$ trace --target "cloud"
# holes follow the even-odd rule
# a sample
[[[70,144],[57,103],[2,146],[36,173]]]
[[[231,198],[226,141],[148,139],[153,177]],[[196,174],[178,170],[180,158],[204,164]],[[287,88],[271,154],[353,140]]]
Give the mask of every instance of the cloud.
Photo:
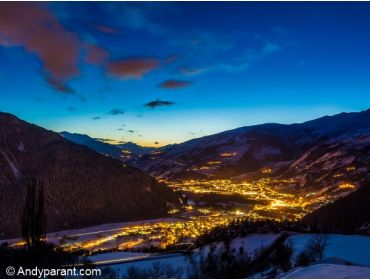
[[[100,120],[102,118],[98,116],[96,117],[91,118],[94,120]]]
[[[262,49],[260,55],[262,58],[269,54],[274,53],[281,50],[282,49],[281,46],[278,45],[272,42],[266,42],[266,43]]]
[[[91,44],[85,44],[86,51],[85,62],[91,64],[95,65],[99,65],[103,63],[106,59],[108,56],[108,52],[104,49],[95,45]]]
[[[247,49],[243,55],[237,58],[235,58],[225,63],[221,63],[208,68],[208,71],[217,70],[221,70],[233,73],[237,73],[245,70],[249,68],[252,64],[264,59],[269,56],[278,52],[282,50],[282,47],[272,42],[267,41],[259,48],[253,48]]]
[[[166,31],[166,27],[158,23],[151,18],[151,14],[155,12],[161,12],[167,5],[160,4],[149,2],[137,3],[139,4],[133,2],[129,3],[111,3],[102,3],[100,6],[103,10],[107,14],[112,16],[112,20],[116,20],[118,24],[126,29],[128,29],[140,31],[144,30],[147,32],[154,34],[162,34]]]
[[[66,84],[68,80],[79,74],[78,61],[78,47],[79,41],[76,35],[70,32],[63,27],[52,13],[45,8],[43,4],[37,3],[15,2],[2,2],[0,5],[0,45],[7,47],[21,46],[30,53],[34,53],[41,60],[44,74],[50,85],[56,90],[63,93],[71,93],[72,91]]]
[[[175,54],[171,55],[164,59],[164,63],[169,64],[173,63],[175,61],[179,58],[179,55],[178,54]]]
[[[144,105],[145,107],[149,107],[153,109],[154,109],[161,106],[170,106],[175,104],[174,102],[168,101],[154,100],[156,101],[153,101],[149,102]]]
[[[66,94],[71,94],[71,95],[75,94],[75,90],[72,88],[62,80],[59,79],[54,77],[50,77],[46,76],[45,78],[48,84],[53,88],[59,92]]]
[[[116,77],[124,79],[134,78],[138,79],[149,72],[159,67],[160,63],[159,59],[145,58],[132,58],[128,59],[107,62],[106,69],[108,73]]]
[[[74,112],[78,111],[78,109],[74,107],[70,106],[66,108],[68,109],[67,110],[70,112]]]
[[[185,66],[178,68],[178,70],[181,74],[189,76],[196,75],[201,73],[207,70],[206,68],[192,68]]]
[[[103,33],[112,34],[117,34],[121,32],[116,28],[110,26],[97,24],[91,24],[91,27]]]
[[[167,80],[158,85],[158,87],[165,89],[175,89],[187,87],[191,85],[192,83],[190,81],[174,80]]]
[[[115,108],[115,109],[110,110],[112,111],[107,112],[107,114],[114,115],[123,115],[125,112],[123,110]]]

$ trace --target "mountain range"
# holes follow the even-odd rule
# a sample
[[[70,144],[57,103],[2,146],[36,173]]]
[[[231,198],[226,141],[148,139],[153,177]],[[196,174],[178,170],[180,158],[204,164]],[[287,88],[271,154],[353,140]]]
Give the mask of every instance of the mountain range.
[[[107,143],[104,139],[96,138],[91,137],[85,134],[72,133],[65,131],[59,133],[65,138],[70,141],[80,145],[83,145],[92,149],[99,153],[113,157],[119,159],[124,162],[130,160],[135,159],[145,154],[149,154],[157,149],[154,147],[144,147],[132,142],[127,142],[115,144]]]
[[[13,115],[0,112],[0,236],[19,236],[22,206],[26,191],[28,178],[35,177],[43,184],[47,221],[47,231],[53,231],[112,222],[123,221],[153,217],[167,212],[168,207],[179,202],[177,195],[164,185],[136,168],[128,166],[121,161],[112,158],[98,153],[87,147],[70,142],[59,134],[21,120]]]
[[[300,188],[308,189],[321,189],[349,181],[356,185],[369,180],[370,156],[370,109],[357,113],[343,113],[332,116],[327,116],[314,120],[299,124],[286,125],[282,124],[266,124],[243,127],[196,139],[174,145],[157,152],[156,155],[145,155],[138,159],[130,161],[129,163],[156,177],[175,178],[223,178],[234,179],[257,178],[263,173],[275,178],[297,178]]]
[[[303,123],[286,125],[272,123],[243,127],[156,149],[141,147],[133,143],[112,145],[85,135],[64,132],[60,135],[24,122],[11,115],[0,114],[0,166],[4,172],[0,174],[1,192],[10,192],[15,202],[20,200],[16,197],[22,190],[20,178],[29,168],[50,184],[50,197],[58,196],[58,206],[52,215],[55,226],[51,221],[51,228],[58,229],[76,225],[89,224],[145,216],[144,212],[148,210],[158,212],[170,203],[177,203],[178,199],[170,190],[156,182],[153,178],[145,175],[142,171],[152,176],[171,180],[188,179],[228,179],[237,181],[256,180],[263,178],[292,180],[287,190],[303,197],[311,196],[320,201],[335,201],[307,216],[305,220],[340,224],[340,216],[334,213],[347,214],[348,221],[357,215],[357,209],[367,209],[368,189],[370,178],[370,109],[355,113],[343,113],[331,116],[327,116]],[[15,210],[14,206],[2,195],[2,220],[9,221],[7,227],[12,228],[9,224]],[[80,203],[76,200],[83,196],[82,192],[92,192]],[[76,203],[67,203],[60,197],[64,195],[72,199]],[[364,217],[361,221],[356,222],[356,227],[366,224],[368,218]],[[99,209],[88,209],[92,205],[99,205]],[[73,213],[82,213],[82,217],[75,217]],[[91,212],[98,213],[92,219]],[[346,211],[351,206],[352,211]]]

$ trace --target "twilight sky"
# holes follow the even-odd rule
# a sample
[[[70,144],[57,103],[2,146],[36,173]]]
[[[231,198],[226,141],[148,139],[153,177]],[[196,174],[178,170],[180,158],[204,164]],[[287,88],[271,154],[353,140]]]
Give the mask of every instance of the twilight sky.
[[[346,111],[359,111],[370,107],[370,3],[276,2],[104,2],[5,3],[0,4],[0,111],[10,112],[26,120],[56,131],[66,131],[89,134],[94,137],[136,142],[143,145],[165,145],[246,125],[269,122],[294,123]]]

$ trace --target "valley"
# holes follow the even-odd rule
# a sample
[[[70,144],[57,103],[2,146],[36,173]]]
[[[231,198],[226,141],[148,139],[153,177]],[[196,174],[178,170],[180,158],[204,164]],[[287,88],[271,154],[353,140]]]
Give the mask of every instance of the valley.
[[[297,182],[293,179],[277,179],[266,177],[252,182],[225,180],[179,180],[175,181],[160,179],[160,183],[166,183],[180,198],[182,203],[178,206],[170,208],[166,216],[160,219],[148,220],[140,220],[135,222],[108,224],[87,228],[47,234],[47,240],[56,244],[68,251],[83,249],[91,254],[112,251],[156,252],[191,248],[197,238],[218,226],[224,226],[234,220],[249,218],[258,220],[271,219],[280,221],[287,220],[298,220],[308,213],[320,206],[327,204],[336,199],[336,197],[319,193],[307,193],[303,195],[296,192],[295,186]],[[16,239],[10,242],[15,246],[23,244]],[[343,193],[347,189],[340,186],[336,188]]]

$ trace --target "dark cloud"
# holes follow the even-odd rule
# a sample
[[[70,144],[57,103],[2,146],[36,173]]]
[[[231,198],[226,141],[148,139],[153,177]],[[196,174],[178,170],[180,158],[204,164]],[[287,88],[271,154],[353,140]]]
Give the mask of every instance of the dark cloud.
[[[8,2],[2,2],[0,5],[0,45],[8,47],[11,46],[21,46],[30,53],[35,53],[42,62],[43,70],[49,84],[57,90],[63,93],[71,93],[71,89],[65,84],[71,78],[79,75],[79,69],[77,64],[79,51],[78,48],[79,41],[77,36],[64,28],[50,11],[46,9],[44,3]]]
[[[91,118],[94,120],[100,120],[102,118],[98,116],[96,117]]]
[[[191,85],[192,83],[190,81],[174,80],[167,80],[158,85],[158,87],[165,89],[175,89],[187,87]]]
[[[132,130],[128,130],[129,133],[134,133],[136,131]]]
[[[175,104],[174,102],[168,101],[157,100],[149,102],[144,105],[145,107],[149,107],[153,109],[157,107],[164,106],[170,106]]]
[[[68,109],[67,110],[70,112],[74,112],[78,111],[78,109],[74,107],[70,106],[66,108]]]
[[[124,131],[124,129],[123,128],[119,128],[116,130],[120,131]]]
[[[125,113],[122,109],[118,109],[117,108],[113,109],[111,111],[107,112],[107,114],[114,115],[123,115]]]
[[[112,34],[117,34],[121,32],[116,28],[110,26],[98,24],[91,24],[91,27],[103,33]]]
[[[160,62],[158,59],[148,58],[132,58],[128,59],[112,61],[108,62],[106,68],[107,72],[111,75],[119,78],[126,79],[132,78],[139,79],[144,75],[160,66]]]
[[[158,145],[160,143],[156,141],[156,142],[153,143],[156,145]]]
[[[66,82],[55,77],[46,77],[46,80],[49,85],[54,89],[59,92],[66,94],[74,95],[76,93],[74,89],[69,86]],[[85,100],[84,100],[82,101],[87,101]]]

